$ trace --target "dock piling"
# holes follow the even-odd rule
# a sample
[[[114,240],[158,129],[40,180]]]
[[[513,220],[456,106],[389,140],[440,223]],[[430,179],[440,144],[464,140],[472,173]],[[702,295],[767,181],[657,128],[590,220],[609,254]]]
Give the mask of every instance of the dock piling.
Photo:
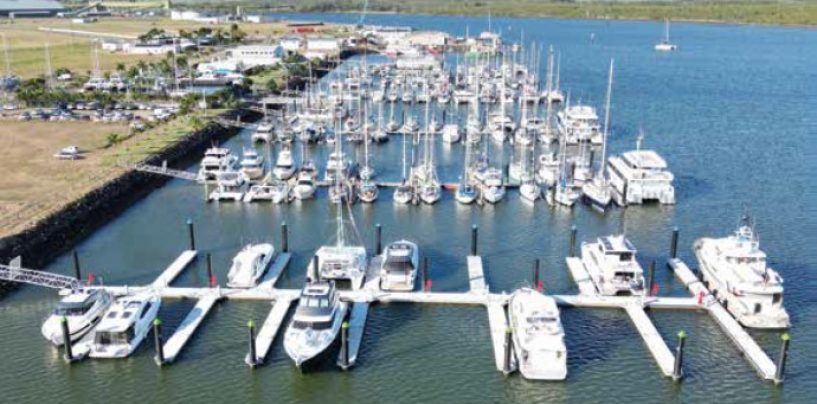
[[[683,362],[683,353],[685,341],[687,335],[685,331],[681,330],[678,334],[678,344],[676,348],[676,355],[674,364],[673,375],[673,380],[677,381],[681,379],[683,372],[682,368]]]
[[[348,346],[349,328],[349,322],[345,320],[342,324],[341,343],[341,362],[340,367],[344,370],[348,369],[349,365],[349,350]]]
[[[575,225],[571,226],[570,247],[570,252],[569,256],[571,257],[575,257],[576,255],[576,247],[577,233],[577,229]]]
[[[541,291],[540,282],[540,259],[536,258],[534,262],[532,278],[532,283],[534,288]]]
[[[376,255],[380,255],[382,252],[382,227],[380,223],[375,224],[376,234],[376,242],[375,249]]]
[[[288,226],[286,222],[284,221],[281,225],[281,233],[282,252],[285,253],[289,252],[288,239]]]
[[[73,356],[71,342],[70,334],[68,324],[68,320],[66,316],[61,316],[61,326],[63,339],[64,351],[64,360],[69,363],[73,361]]]
[[[781,335],[782,344],[775,375],[774,383],[779,384],[783,382],[786,363],[790,341],[790,334],[787,332]]]
[[[677,250],[679,234],[679,230],[678,227],[674,227],[672,233],[670,255],[671,258],[677,258]]]
[[[249,333],[249,355],[248,362],[249,366],[254,368],[258,364],[257,357],[256,349],[255,328],[255,323],[252,319],[247,322]]]
[[[654,295],[653,294],[653,288],[655,284],[655,269],[656,261],[652,260],[649,267],[649,271],[648,276],[649,274],[648,283],[648,288],[646,292],[650,296]]]
[[[472,224],[471,239],[471,255],[473,256],[477,256],[477,252],[478,252],[477,248],[478,238],[478,228],[476,224],[474,224],[473,226]]]
[[[78,253],[75,249],[72,254],[73,256],[73,264],[74,268],[75,276],[78,281],[81,280],[81,272],[79,258]]]
[[[216,282],[215,278],[213,274],[212,265],[211,253],[207,253],[206,258],[206,265],[207,271],[208,283],[211,288],[215,286]]]
[[[422,265],[423,283],[423,288],[424,292],[429,292],[431,289],[431,280],[429,276],[429,257],[423,257]]]
[[[188,229],[189,243],[189,248],[190,250],[194,250],[196,249],[195,244],[194,227],[192,219],[188,219],[187,222]]]
[[[512,329],[509,325],[505,330],[504,358],[504,370],[503,368],[505,374],[510,374],[512,365],[511,363],[512,359],[511,354],[512,356]]]
[[[162,346],[161,330],[161,326],[162,322],[159,318],[155,318],[153,322],[153,330],[155,347],[156,351],[156,356],[153,358],[158,366],[162,366],[165,362],[163,344]]]

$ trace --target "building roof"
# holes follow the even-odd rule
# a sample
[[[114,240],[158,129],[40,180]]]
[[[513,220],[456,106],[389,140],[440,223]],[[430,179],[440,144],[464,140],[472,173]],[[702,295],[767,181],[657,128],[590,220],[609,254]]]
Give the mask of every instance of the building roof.
[[[46,11],[63,10],[64,8],[62,4],[55,0],[0,0],[0,11],[7,12],[36,11]]]

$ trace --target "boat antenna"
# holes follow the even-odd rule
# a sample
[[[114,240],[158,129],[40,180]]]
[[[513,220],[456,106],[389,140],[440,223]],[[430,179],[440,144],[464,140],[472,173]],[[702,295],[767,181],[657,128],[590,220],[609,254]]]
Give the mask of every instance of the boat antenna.
[[[614,64],[614,60],[611,57],[608,78],[608,82],[605,109],[605,117],[603,134],[602,145],[602,151],[600,163],[597,176],[601,178],[604,174],[604,168],[607,150],[607,142],[609,133],[611,98],[613,76]]]
[[[639,130],[639,134],[636,141],[637,151],[640,151],[642,142],[643,142],[645,136],[644,131],[642,126]]]

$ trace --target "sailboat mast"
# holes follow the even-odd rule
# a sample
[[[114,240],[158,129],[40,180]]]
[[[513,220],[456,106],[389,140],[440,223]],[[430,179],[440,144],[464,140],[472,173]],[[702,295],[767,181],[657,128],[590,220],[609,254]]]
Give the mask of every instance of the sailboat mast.
[[[610,118],[611,98],[613,74],[614,64],[614,60],[611,58],[608,76],[608,81],[605,108],[605,117],[603,134],[602,145],[602,151],[600,163],[597,175],[600,179],[603,175],[606,158],[606,153],[609,130]]]

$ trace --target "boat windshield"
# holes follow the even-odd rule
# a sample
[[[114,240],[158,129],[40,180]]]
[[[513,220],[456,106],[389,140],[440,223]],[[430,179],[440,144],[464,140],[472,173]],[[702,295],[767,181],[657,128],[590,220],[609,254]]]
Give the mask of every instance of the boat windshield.
[[[407,259],[393,259],[395,260],[390,260],[385,263],[385,268],[388,273],[401,274],[409,273],[414,270],[413,265],[411,261]]]
[[[56,307],[54,311],[54,315],[63,316],[76,316],[85,314],[95,303],[95,299],[89,299],[83,302],[59,302]]]
[[[319,330],[323,330],[331,328],[332,322],[330,321],[302,321],[294,320],[292,326],[296,329],[306,329]]]
[[[102,345],[120,345],[129,344],[134,337],[134,329],[132,325],[125,331],[118,332],[106,331],[100,331],[96,332],[95,337],[95,343]]]

